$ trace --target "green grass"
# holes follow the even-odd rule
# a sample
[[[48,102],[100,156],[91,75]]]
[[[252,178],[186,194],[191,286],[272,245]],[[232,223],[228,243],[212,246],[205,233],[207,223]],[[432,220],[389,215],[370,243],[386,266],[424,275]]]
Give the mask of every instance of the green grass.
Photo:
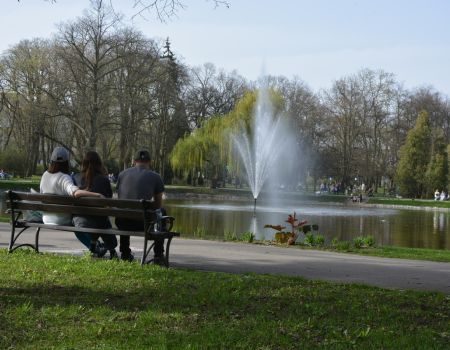
[[[372,197],[374,198],[369,198],[368,203],[371,204],[381,204],[388,205],[407,206],[426,207],[443,208],[450,208],[450,201],[437,201],[433,200],[415,199],[408,199],[386,198],[382,198]]]
[[[23,179],[0,180],[0,190],[6,190],[13,189],[19,191],[29,191],[31,187],[32,188],[38,191],[39,191],[39,189],[40,179],[33,177],[34,178],[24,179]]]
[[[250,274],[240,275],[171,269],[112,261],[93,261],[88,258],[19,252],[10,255],[0,249],[0,348],[5,349],[311,349],[315,348],[334,349],[446,349],[450,340],[450,298],[440,293],[392,290],[356,285],[308,281],[301,278]]]
[[[450,250],[444,250],[420,248],[397,247],[393,246],[367,247],[357,248],[351,241],[338,241],[334,246],[326,245],[321,246],[317,245],[312,246],[307,244],[297,244],[294,246],[288,246],[285,244],[277,244],[272,241],[255,241],[254,244],[273,244],[281,247],[302,249],[319,250],[330,251],[340,253],[346,253],[362,255],[373,256],[388,258],[393,258],[417,260],[423,260],[441,262],[450,262]]]
[[[357,249],[354,250],[353,253],[363,255],[383,257],[392,258],[397,258],[417,260],[424,260],[442,262],[450,262],[450,250],[442,250],[419,248],[393,247],[395,246],[384,246],[382,247],[376,247]]]

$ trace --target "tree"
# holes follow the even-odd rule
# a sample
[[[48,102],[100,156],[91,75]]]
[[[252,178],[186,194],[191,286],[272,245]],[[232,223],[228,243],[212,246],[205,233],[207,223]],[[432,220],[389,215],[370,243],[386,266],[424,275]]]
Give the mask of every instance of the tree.
[[[35,173],[36,165],[40,158],[40,150],[42,150],[42,135],[47,123],[45,116],[48,105],[48,99],[44,92],[48,82],[49,50],[48,43],[38,39],[31,41],[24,40],[10,49],[2,59],[0,74],[0,84],[4,91],[2,95],[4,109],[3,113],[5,126],[7,133],[3,147],[7,148],[8,146],[17,147],[23,155],[23,170],[21,174],[28,176]]]
[[[163,22],[172,17],[177,15],[178,11],[185,8],[184,2],[180,0],[132,0],[133,4],[133,8],[138,11],[132,17],[140,16],[145,18],[145,15],[155,13],[158,19]],[[212,0],[215,7],[222,6],[229,8],[230,5],[228,1],[222,0]]]
[[[361,120],[359,111],[360,103],[360,90],[354,78],[350,77],[341,79],[335,82],[330,91],[324,93],[323,102],[326,114],[325,129],[325,133],[327,136],[324,141],[325,152],[329,154],[334,154],[334,157],[329,159],[330,162],[328,166],[330,174],[339,178],[345,187],[350,184],[352,176],[357,172],[357,164],[355,160],[358,152],[358,142],[362,132],[361,125]]]
[[[130,0],[131,7],[136,10],[136,11],[132,18],[139,16],[144,18],[148,15],[155,13],[158,19],[162,22],[164,22],[172,17],[177,15],[178,12],[186,7],[183,1],[179,0]],[[228,8],[230,7],[229,1],[221,0],[212,0],[214,7],[224,6]],[[44,0],[55,4],[58,0]],[[109,0],[111,7],[113,7],[114,0]],[[16,0],[19,2],[21,0]]]
[[[238,101],[244,94],[247,89],[244,79],[234,72],[227,74],[222,70],[218,70],[212,63],[207,63],[202,66],[195,67],[189,70],[188,81],[183,92],[183,99],[185,103],[186,112],[191,130],[201,127],[205,121],[216,115],[225,115],[232,111]]]
[[[58,46],[58,57],[64,64],[66,75],[60,78],[67,79],[69,84],[60,83],[67,89],[62,98],[69,98],[71,103],[65,104],[65,115],[71,123],[76,140],[77,150],[80,156],[85,152],[86,148],[93,149],[97,146],[100,130],[105,130],[109,121],[108,114],[108,105],[111,98],[111,88],[108,84],[109,76],[118,68],[117,63],[116,49],[120,44],[114,30],[120,19],[106,6],[102,0],[96,0],[92,2],[93,8],[77,21],[61,26],[57,42]]]
[[[294,134],[296,144],[298,148],[300,161],[295,163],[295,167],[291,169],[292,178],[286,181],[295,185],[305,181],[309,174],[315,179],[318,175],[319,166],[321,155],[321,143],[327,136],[323,134],[324,126],[324,122],[323,113],[318,96],[311,91],[305,82],[296,77],[290,80],[283,76],[275,77],[267,77],[269,87],[281,95],[284,102],[284,110],[290,121],[291,130]]]
[[[433,134],[435,135],[432,146],[431,150],[432,154],[431,159],[427,167],[426,178],[428,196],[432,196],[432,195],[436,189],[441,190],[447,189],[448,181],[448,161],[447,146],[443,132],[438,129],[434,129]]]
[[[408,132],[405,144],[401,147],[399,163],[397,169],[396,182],[402,195],[415,198],[420,198],[426,196],[427,192],[427,171],[430,160],[430,151],[432,143],[432,138],[428,112],[422,111],[418,116],[415,127]]]
[[[116,61],[117,67],[110,75],[110,84],[112,87],[113,104],[116,108],[111,108],[112,131],[116,136],[113,141],[118,149],[117,155],[119,167],[123,169],[129,166],[134,152],[139,146],[140,135],[149,113],[149,107],[152,103],[149,90],[156,79],[155,73],[159,58],[159,52],[157,46],[153,41],[146,39],[140,34],[130,29],[126,29],[118,34],[121,44],[116,49],[115,55],[120,58]]]
[[[190,134],[179,140],[175,146],[171,154],[171,163],[174,170],[181,172],[194,174],[199,171],[205,174],[211,179],[215,178],[222,179],[226,168],[233,175],[242,176],[244,168],[241,160],[234,151],[234,146],[230,134],[237,131],[246,133],[249,137],[254,131],[252,125],[257,94],[255,90],[246,93],[231,112],[226,115],[218,115],[211,118],[205,122],[201,128],[196,129]],[[270,97],[272,100],[274,116],[279,117],[283,107],[282,98],[280,95],[272,91]]]

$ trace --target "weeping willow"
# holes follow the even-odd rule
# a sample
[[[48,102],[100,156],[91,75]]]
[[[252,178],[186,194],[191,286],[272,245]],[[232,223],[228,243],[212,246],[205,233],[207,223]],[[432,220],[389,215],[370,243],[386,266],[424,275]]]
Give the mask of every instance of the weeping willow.
[[[231,139],[231,134],[243,126],[250,135],[254,108],[256,103],[257,91],[252,91],[247,93],[237,104],[234,110],[227,115],[215,116],[208,120],[202,127],[195,130],[190,134],[179,140],[174,147],[171,154],[170,159],[172,167],[175,172],[184,174],[194,171],[199,171],[203,172],[207,169],[214,169],[213,172],[226,167],[231,174],[235,175],[240,173],[241,169],[240,160],[236,157]],[[279,95],[272,93],[272,97],[274,100],[274,105],[279,112],[282,108],[283,102]]]

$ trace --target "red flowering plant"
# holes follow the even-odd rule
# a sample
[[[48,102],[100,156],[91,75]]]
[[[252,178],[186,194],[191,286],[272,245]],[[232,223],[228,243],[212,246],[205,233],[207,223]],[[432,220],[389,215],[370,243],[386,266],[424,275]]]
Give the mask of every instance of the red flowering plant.
[[[289,245],[293,245],[298,237],[298,233],[307,222],[306,220],[299,221],[296,217],[295,210],[293,215],[289,214],[287,220],[285,222],[289,223],[291,227],[290,231],[284,231],[286,228],[286,226],[276,225],[272,225],[266,224],[263,228],[270,228],[274,229],[279,232],[275,232],[275,239],[277,243],[286,243]]]

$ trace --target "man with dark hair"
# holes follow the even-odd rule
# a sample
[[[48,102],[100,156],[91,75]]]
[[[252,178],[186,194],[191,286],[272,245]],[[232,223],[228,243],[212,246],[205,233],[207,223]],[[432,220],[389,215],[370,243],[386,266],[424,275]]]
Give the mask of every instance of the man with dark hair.
[[[136,154],[134,158],[134,166],[123,171],[119,174],[116,186],[119,199],[138,199],[153,200],[154,205],[152,209],[161,209],[162,205],[164,186],[161,176],[150,169],[150,155],[147,150],[141,149]],[[137,221],[124,218],[116,218],[116,225],[121,230],[133,231],[136,230],[143,231],[143,221]],[[132,261],[134,257],[130,249],[130,236],[120,235],[120,251],[122,260]],[[164,260],[162,258],[164,251],[163,242],[156,241],[154,248],[154,263],[160,263]]]

